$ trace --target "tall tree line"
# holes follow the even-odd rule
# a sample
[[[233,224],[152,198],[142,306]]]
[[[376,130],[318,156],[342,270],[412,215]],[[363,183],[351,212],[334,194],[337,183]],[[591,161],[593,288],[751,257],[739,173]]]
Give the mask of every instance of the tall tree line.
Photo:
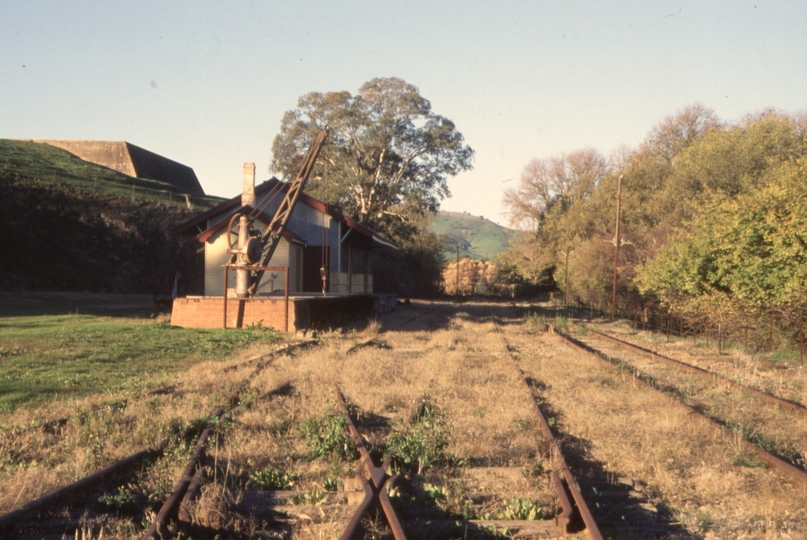
[[[515,246],[499,261],[516,273],[536,280],[550,275],[563,289],[568,254],[568,284],[574,296],[587,301],[609,302],[613,267],[617,180],[623,177],[620,259],[618,265],[619,303],[624,307],[655,305],[680,313],[698,313],[714,318],[751,313],[762,314],[774,311],[791,320],[803,312],[807,299],[807,116],[767,110],[730,123],[718,119],[712,110],[695,104],[659,122],[637,148],[624,148],[607,158],[590,148],[532,161],[524,168],[518,187],[506,193],[505,202],[513,224],[523,232]]]

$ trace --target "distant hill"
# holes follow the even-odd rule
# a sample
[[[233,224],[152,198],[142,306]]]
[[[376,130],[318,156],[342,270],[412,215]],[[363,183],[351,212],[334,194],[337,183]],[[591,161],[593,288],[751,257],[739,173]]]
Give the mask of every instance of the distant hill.
[[[444,252],[448,260],[452,260],[456,255],[456,245],[460,244],[460,254],[478,260],[492,260],[495,255],[506,250],[515,231],[499,225],[481,216],[475,216],[465,213],[442,211],[435,216],[432,226],[433,233],[446,236],[447,246]]]
[[[199,279],[197,243],[177,238],[170,233],[170,229],[220,202],[220,198],[192,194],[186,189],[155,180],[136,178],[83,160],[61,149],[44,144],[0,139],[0,247],[0,289],[14,289],[164,294],[171,292],[176,276],[181,276],[178,286],[186,291],[195,289]]]

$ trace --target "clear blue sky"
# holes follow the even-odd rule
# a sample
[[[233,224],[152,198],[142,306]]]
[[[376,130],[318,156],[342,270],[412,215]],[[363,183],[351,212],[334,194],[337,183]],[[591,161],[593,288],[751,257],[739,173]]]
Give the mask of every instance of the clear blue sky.
[[[310,91],[355,91],[370,78],[397,76],[418,87],[436,112],[452,119],[476,152],[475,169],[450,180],[453,198],[444,202],[443,209],[481,214],[503,223],[502,190],[515,184],[527,161],[592,145],[606,155],[622,145],[636,146],[661,119],[692,103],[700,102],[728,121],[770,106],[790,113],[807,109],[807,1],[699,1],[459,1],[208,2],[0,0],[0,138],[123,139],[193,167],[208,194],[234,196],[239,192],[242,162],[255,161],[261,177],[268,177],[272,143],[284,112],[295,107],[298,97]]]

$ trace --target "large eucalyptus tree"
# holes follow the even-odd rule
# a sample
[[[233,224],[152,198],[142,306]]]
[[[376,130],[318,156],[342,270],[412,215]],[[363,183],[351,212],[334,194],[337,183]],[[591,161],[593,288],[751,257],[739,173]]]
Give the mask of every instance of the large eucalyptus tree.
[[[330,127],[330,140],[321,153],[307,191],[326,202],[337,205],[346,213],[371,228],[389,230],[419,219],[428,212],[437,210],[441,200],[451,195],[447,183],[448,178],[472,167],[474,151],[464,143],[462,135],[451,120],[433,112],[429,101],[421,96],[417,88],[398,78],[376,78],[364,84],[355,96],[346,91],[306,94],[299,99],[297,108],[286,112],[282,120],[281,130],[273,142],[273,172],[284,174],[291,171],[318,132],[326,125]]]

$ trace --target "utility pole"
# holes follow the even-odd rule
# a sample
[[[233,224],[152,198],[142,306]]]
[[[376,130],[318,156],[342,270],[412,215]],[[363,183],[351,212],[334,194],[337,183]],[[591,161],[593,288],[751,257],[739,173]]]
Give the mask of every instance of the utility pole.
[[[568,308],[569,300],[568,274],[568,272],[569,248],[565,252],[565,304]]]
[[[616,223],[614,243],[615,248],[614,253],[613,281],[611,310],[610,317],[611,321],[613,321],[615,316],[616,306],[617,280],[618,274],[618,259],[620,239],[620,224],[621,202],[621,196],[623,175],[620,175],[618,181],[617,202],[616,219]]]
[[[455,294],[459,297],[459,282],[460,264],[459,266],[460,258],[460,246],[459,241],[456,246],[457,251],[456,262],[456,276]]]

